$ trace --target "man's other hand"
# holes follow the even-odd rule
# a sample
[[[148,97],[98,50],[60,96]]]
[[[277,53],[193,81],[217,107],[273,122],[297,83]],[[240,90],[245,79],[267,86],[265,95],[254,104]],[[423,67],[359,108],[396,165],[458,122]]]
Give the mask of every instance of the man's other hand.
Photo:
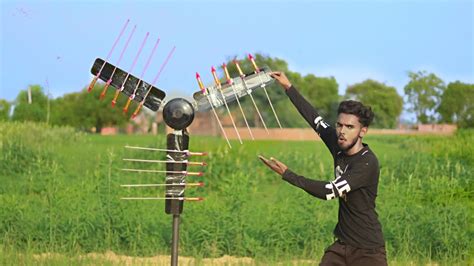
[[[272,157],[271,156],[270,160],[260,155],[258,156],[261,161],[272,170],[280,175],[284,175],[283,174],[288,168],[286,165],[276,159]]]

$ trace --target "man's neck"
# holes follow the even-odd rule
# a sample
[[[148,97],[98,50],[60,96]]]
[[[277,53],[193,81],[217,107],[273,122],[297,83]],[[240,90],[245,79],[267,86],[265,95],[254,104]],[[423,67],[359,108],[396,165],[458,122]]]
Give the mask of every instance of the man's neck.
[[[346,155],[351,156],[357,153],[361,150],[362,150],[364,146],[363,147],[362,141],[360,138],[357,143],[350,149],[344,152]]]

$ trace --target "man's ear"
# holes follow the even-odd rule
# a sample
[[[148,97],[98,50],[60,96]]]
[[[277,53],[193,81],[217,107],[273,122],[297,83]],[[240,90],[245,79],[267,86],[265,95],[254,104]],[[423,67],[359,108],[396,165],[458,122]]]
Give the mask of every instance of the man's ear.
[[[359,135],[360,138],[363,138],[367,132],[368,131],[368,127],[365,127],[365,126],[361,128]]]

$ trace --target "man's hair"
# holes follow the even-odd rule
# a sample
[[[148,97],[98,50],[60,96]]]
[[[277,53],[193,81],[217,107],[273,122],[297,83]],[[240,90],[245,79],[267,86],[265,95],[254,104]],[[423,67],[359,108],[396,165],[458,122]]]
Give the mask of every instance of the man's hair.
[[[359,121],[364,127],[368,127],[371,123],[373,121],[374,115],[373,111],[372,111],[370,106],[365,106],[360,102],[352,100],[345,100],[347,101],[343,101],[339,104],[338,111],[338,116],[340,113],[351,114],[357,116],[359,119]]]

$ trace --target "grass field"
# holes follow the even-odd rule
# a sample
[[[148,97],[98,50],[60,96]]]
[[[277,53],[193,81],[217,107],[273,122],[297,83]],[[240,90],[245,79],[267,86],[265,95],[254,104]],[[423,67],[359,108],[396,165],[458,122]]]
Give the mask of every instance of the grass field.
[[[51,257],[48,264],[62,265],[72,261],[76,264],[107,264],[105,259],[78,259],[85,254],[112,252],[129,256],[152,256],[169,254],[171,235],[171,217],[164,214],[164,202],[120,201],[120,196],[143,195],[163,195],[163,190],[119,188],[120,183],[161,183],[165,176],[149,174],[130,174],[119,170],[133,165],[121,160],[126,157],[164,159],[162,155],[149,152],[139,152],[123,149],[125,145],[165,147],[165,136],[102,136],[79,134],[68,128],[53,128],[40,124],[2,123],[0,129],[0,264],[21,264],[39,260],[34,255],[48,252],[62,254],[61,258]],[[272,264],[279,261],[306,260],[318,261],[325,247],[332,243],[332,231],[337,221],[337,201],[323,202],[288,184],[264,167],[257,159],[258,154],[276,157],[284,162],[295,172],[314,179],[332,180],[332,164],[330,156],[322,142],[249,141],[241,145],[234,141],[232,149],[228,149],[224,140],[210,137],[191,137],[190,150],[209,152],[206,168],[193,167],[188,169],[204,170],[204,178],[188,177],[188,181],[205,181],[206,187],[186,190],[186,196],[204,196],[204,202],[185,203],[180,232],[180,255],[201,259],[220,257],[224,255],[253,258],[256,262]],[[366,141],[378,156],[381,170],[377,208],[384,232],[389,259],[395,265],[437,263],[448,265],[473,265],[473,221],[474,131],[462,131],[451,137],[424,136],[367,136]]]

